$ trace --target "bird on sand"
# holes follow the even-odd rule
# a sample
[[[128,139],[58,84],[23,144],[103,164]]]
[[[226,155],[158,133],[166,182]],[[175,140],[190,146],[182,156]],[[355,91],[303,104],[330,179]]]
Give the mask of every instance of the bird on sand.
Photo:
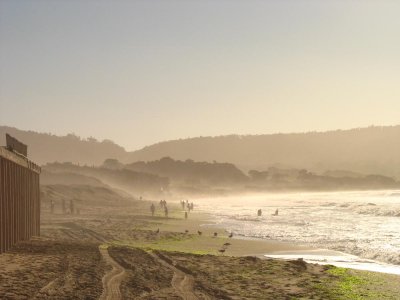
[[[217,237],[218,233],[216,232],[214,232],[214,237]]]
[[[219,249],[218,252],[220,252],[222,254],[227,250],[225,249]]]
[[[186,233],[188,233],[190,231],[186,229],[185,232]]]
[[[228,242],[226,243],[224,243],[223,246],[230,246],[232,244]]]
[[[202,235],[202,232],[200,231],[198,231],[198,235]]]
[[[232,238],[233,236],[233,232],[231,232],[229,236],[229,238]]]
[[[154,232],[159,233],[160,232],[159,228]]]

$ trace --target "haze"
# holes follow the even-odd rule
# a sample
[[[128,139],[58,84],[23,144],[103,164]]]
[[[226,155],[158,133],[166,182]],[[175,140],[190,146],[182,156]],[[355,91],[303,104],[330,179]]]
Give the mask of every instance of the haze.
[[[85,299],[90,300],[153,299],[400,299],[400,1],[370,0],[106,0],[0,0],[0,299]]]
[[[1,0],[0,5],[0,124],[26,129],[63,134],[74,132],[82,136],[94,136],[101,139],[109,138],[131,150],[159,141],[192,136],[289,132],[397,124],[399,120],[400,73],[400,2],[396,1],[38,1],[11,1]]]

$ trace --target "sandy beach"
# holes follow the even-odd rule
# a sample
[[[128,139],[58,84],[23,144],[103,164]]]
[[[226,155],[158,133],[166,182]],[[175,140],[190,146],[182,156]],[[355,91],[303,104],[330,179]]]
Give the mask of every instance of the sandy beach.
[[[19,244],[8,253],[0,255],[0,264],[7,267],[0,269],[0,299],[7,299],[289,299],[378,299],[398,299],[400,278],[394,275],[348,270],[326,265],[310,264],[298,259],[286,260],[266,258],[265,253],[309,251],[310,248],[282,242],[229,237],[229,232],[209,226],[213,221],[209,214],[191,212],[186,221],[183,210],[176,205],[170,204],[169,218],[164,217],[161,208],[157,207],[155,217],[151,216],[149,209],[150,202],[126,199],[113,206],[112,212],[104,210],[104,202],[86,207],[82,203],[80,215],[49,214],[45,209],[42,214],[41,237]]]

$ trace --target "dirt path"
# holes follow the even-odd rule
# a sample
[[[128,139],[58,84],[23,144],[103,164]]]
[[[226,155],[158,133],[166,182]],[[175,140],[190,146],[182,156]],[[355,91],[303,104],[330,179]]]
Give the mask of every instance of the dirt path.
[[[186,300],[198,300],[199,298],[195,295],[194,290],[194,277],[176,268],[173,264],[168,262],[164,259],[155,253],[149,253],[150,255],[163,265],[173,270],[174,274],[171,283],[172,286],[181,297]],[[200,299],[208,299],[208,297],[203,297]]]
[[[120,289],[120,285],[122,280],[126,274],[125,269],[114,260],[110,256],[107,248],[99,247],[100,252],[105,262],[112,267],[111,271],[107,272],[102,279],[103,285],[103,292],[99,299],[102,300],[118,300],[122,299]]]

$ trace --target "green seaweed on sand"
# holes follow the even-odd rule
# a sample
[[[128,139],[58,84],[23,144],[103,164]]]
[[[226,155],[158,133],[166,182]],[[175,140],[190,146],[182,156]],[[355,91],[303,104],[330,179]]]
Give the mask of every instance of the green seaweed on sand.
[[[366,280],[356,275],[351,274],[348,269],[335,267],[332,267],[327,270],[327,273],[333,275],[336,280],[336,286],[333,290],[338,298],[339,299],[365,299],[366,294],[360,294],[360,289],[363,290],[363,286],[366,284]]]
[[[328,299],[353,300],[361,300],[368,299],[372,300],[381,299],[398,299],[397,290],[388,278],[388,274],[364,271],[358,271],[350,269],[331,266],[328,265],[327,274],[331,275],[328,281],[324,280],[324,282],[316,284],[315,288],[319,289],[325,292]]]
[[[189,234],[181,234],[175,233],[166,236],[162,236],[155,240],[121,240],[112,242],[113,245],[118,246],[123,246],[140,248],[146,250],[180,251],[179,252],[195,254],[218,254],[217,249],[226,240],[222,238],[202,237],[197,236],[199,235]]]

